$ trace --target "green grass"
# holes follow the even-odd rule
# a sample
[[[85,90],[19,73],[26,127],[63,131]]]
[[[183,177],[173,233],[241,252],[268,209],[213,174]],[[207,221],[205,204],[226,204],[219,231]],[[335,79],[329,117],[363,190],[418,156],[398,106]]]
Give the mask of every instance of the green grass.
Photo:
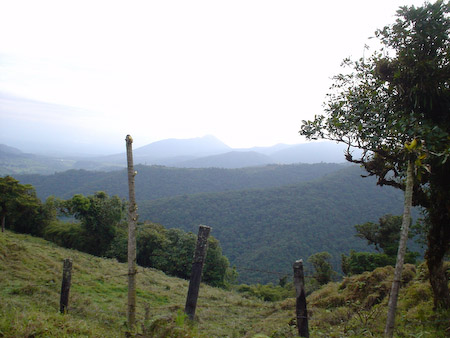
[[[124,337],[126,331],[127,279],[127,266],[114,260],[100,258],[72,250],[64,249],[38,238],[6,232],[0,235],[0,294],[2,301],[0,305],[0,337]],[[247,299],[237,293],[202,285],[196,314],[198,319],[195,329],[186,326],[185,331],[192,335],[203,337],[240,337],[253,330],[251,323],[262,322],[275,308],[277,304]],[[160,271],[138,267],[137,306],[138,333],[144,333],[144,326],[151,326],[156,321],[161,325],[169,327],[175,322],[184,306],[188,285],[188,281],[167,276]],[[72,282],[68,314],[64,315],[59,314],[59,295],[61,284],[63,262],[65,258],[73,258]],[[259,331],[258,326],[254,330]]]
[[[61,248],[49,242],[26,235],[19,235],[7,231],[0,234],[0,337],[125,337],[127,331],[126,322],[127,288],[127,266],[110,259],[103,259],[76,251]],[[202,285],[194,325],[185,319],[183,312],[188,286],[188,281],[168,276],[157,270],[139,267],[137,278],[137,337],[257,337],[296,337],[295,316],[295,300],[291,298],[277,302],[267,302],[246,297],[239,293]],[[373,272],[351,277],[339,283],[330,283],[308,297],[311,337],[378,337],[382,335],[386,313],[387,296],[392,278],[392,268],[381,268]],[[396,330],[397,337],[445,337],[450,331],[449,313],[434,313],[432,309],[432,299],[429,285],[423,278],[422,268],[417,275],[413,266],[406,266],[404,286],[401,290]],[[59,295],[61,284],[63,262],[65,258],[73,258],[72,284],[68,312],[65,316],[59,313]]]

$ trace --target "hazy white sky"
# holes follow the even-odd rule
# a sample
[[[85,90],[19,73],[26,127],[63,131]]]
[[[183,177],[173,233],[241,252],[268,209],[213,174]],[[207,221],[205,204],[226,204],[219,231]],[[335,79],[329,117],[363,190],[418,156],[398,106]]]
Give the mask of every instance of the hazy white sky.
[[[132,134],[137,147],[165,138],[188,138],[212,134],[232,147],[268,146],[278,143],[299,143],[303,141],[298,134],[302,119],[309,119],[322,112],[322,104],[330,84],[330,77],[338,73],[341,60],[347,56],[360,57],[374,30],[395,21],[395,11],[402,5],[422,5],[422,1],[377,0],[305,1],[226,0],[99,1],[0,0],[0,143],[32,150],[33,146],[49,147],[58,143],[62,148],[67,143],[84,152],[89,144],[97,144],[91,151],[123,152],[125,134]]]

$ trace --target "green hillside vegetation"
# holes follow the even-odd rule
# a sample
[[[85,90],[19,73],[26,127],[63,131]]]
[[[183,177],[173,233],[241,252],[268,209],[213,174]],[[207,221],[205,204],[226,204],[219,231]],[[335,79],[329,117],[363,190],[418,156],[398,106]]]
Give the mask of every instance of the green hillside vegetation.
[[[290,271],[292,262],[300,258],[306,258],[318,252],[330,252],[334,270],[341,271],[341,254],[348,254],[350,250],[371,251],[364,240],[355,237],[354,224],[374,221],[385,214],[401,214],[403,201],[401,192],[389,187],[377,188],[373,178],[361,178],[362,171],[359,167],[330,164],[299,165],[278,165],[240,169],[183,169],[153,166],[137,166],[136,183],[140,221],[160,224],[170,228],[180,228],[188,232],[196,233],[199,223],[213,227],[213,236],[220,241],[224,254],[238,270],[241,283],[278,283],[279,278]],[[127,190],[126,172],[93,172],[73,170],[48,176],[18,176],[22,183],[34,183],[39,196],[53,195],[64,198],[72,198],[74,193],[98,189],[122,196]],[[69,247],[83,250],[80,246],[63,244]],[[55,240],[47,230],[46,238]],[[119,257],[122,253],[115,252],[114,257]]]
[[[378,267],[383,267],[388,265],[395,266],[398,252],[402,222],[402,216],[385,215],[380,218],[378,223],[368,222],[361,224],[356,224],[355,227],[357,237],[367,240],[368,244],[374,246],[377,252],[358,252],[351,250],[349,256],[342,254],[342,270],[345,275],[359,274],[365,271],[372,271]],[[406,249],[404,262],[414,264],[420,253]],[[409,238],[413,237],[413,233],[409,233]]]
[[[316,164],[272,165],[235,169],[208,168],[204,169],[170,168],[172,167],[138,165],[134,167],[138,172],[136,179],[136,197],[137,201],[151,200],[159,198],[193,194],[205,192],[218,192],[273,187],[292,184],[316,179],[332,172],[342,169],[344,165],[323,163]],[[36,189],[38,196],[43,199],[52,196],[67,199],[76,194],[92,194],[98,191],[104,191],[111,195],[117,195],[122,198],[127,197],[127,175],[126,170],[107,172],[99,172],[83,170],[69,170],[48,176],[40,175],[14,175],[23,184],[32,184]]]
[[[112,259],[103,259],[73,250],[64,249],[42,239],[5,231],[0,237],[0,337],[124,337],[126,330],[127,266]],[[138,274],[137,305],[138,337],[168,337],[269,337],[273,338],[296,337],[294,298],[276,302],[267,302],[237,293],[205,285],[201,286],[195,323],[191,324],[184,318],[183,311],[188,285],[186,280],[170,277],[158,270],[139,267]],[[342,282],[329,283],[308,297],[311,337],[378,337],[382,335],[386,313],[387,296],[393,274],[393,267],[377,268],[372,272],[345,278]],[[403,274],[396,328],[396,337],[447,337],[450,330],[449,313],[433,312],[432,292],[427,279],[426,267],[407,265]],[[63,259],[73,258],[72,282],[68,312],[65,316],[58,312]]]
[[[360,178],[362,171],[357,167],[348,167],[318,180],[275,188],[191,195],[141,202],[139,206],[140,219],[150,220],[168,227],[182,228],[186,231],[193,231],[198,224],[205,224],[212,227],[216,238],[220,241],[224,253],[229,259],[231,264],[236,266],[242,282],[251,283],[279,282],[276,275],[262,273],[256,270],[290,273],[292,263],[299,258],[306,258],[317,252],[328,251],[332,256],[332,262],[335,270],[340,270],[341,253],[347,254],[350,250],[363,251],[371,251],[363,239],[355,237],[355,224],[376,220],[384,214],[401,214],[403,202],[402,193],[392,188],[376,186],[373,178]]]
[[[78,194],[67,200],[50,198],[43,204],[36,196],[32,185],[23,185],[11,177],[0,178],[0,215],[2,233],[5,228],[21,233],[27,233],[42,237],[66,248],[79,250],[96,256],[114,258],[122,262],[127,261],[128,226],[125,220],[126,203],[116,196],[109,197],[105,192],[97,192],[93,195],[85,196]],[[160,225],[152,223],[139,223],[137,231],[137,263],[143,266],[156,268],[175,276],[188,279],[196,245],[196,236],[192,233],[187,233],[179,229],[166,229]],[[204,266],[204,282],[216,286],[226,287],[236,274],[229,266],[227,258],[223,256],[220,243],[211,235],[208,239],[209,253]]]

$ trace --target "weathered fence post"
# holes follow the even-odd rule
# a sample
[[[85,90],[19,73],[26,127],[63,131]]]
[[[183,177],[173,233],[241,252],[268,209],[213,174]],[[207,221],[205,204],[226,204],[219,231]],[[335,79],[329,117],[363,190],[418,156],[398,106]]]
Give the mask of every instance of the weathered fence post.
[[[69,258],[64,260],[63,267],[63,274],[61,287],[60,302],[60,312],[63,314],[67,313],[68,309],[68,305],[71,282],[72,263],[72,259]]]
[[[126,139],[127,163],[129,196],[128,217],[128,305],[127,318],[129,329],[132,331],[136,323],[136,272],[137,274],[136,265],[136,241],[137,211],[137,207],[135,199],[135,177],[136,173],[134,170],[133,163],[132,144],[133,140],[131,136],[127,134]]]
[[[306,296],[304,288],[304,281],[303,260],[298,260],[293,264],[294,276],[294,284],[296,291],[296,315],[297,321],[298,333],[300,337],[309,337],[308,319],[307,312]]]
[[[200,225],[198,235],[196,247],[191,273],[188,292],[187,297],[185,308],[185,312],[190,320],[194,320],[201,279],[201,277],[207,249],[207,241],[211,228],[207,226]]]

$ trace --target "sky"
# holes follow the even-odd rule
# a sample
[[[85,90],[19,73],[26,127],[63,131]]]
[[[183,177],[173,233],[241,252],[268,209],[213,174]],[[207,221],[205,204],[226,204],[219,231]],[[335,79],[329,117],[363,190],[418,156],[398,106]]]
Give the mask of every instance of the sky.
[[[269,146],[280,143],[293,144],[305,142],[298,134],[302,122],[323,112],[323,103],[333,75],[339,74],[341,61],[346,57],[361,58],[366,44],[376,48],[375,30],[395,21],[395,11],[402,5],[422,5],[424,1],[372,0],[310,1],[294,0],[232,0],[96,1],[0,0],[0,143],[37,153],[65,152],[99,154],[119,153],[125,150],[125,135],[132,134],[135,148],[166,138],[192,138],[212,134],[232,148],[247,148],[255,146]]]

